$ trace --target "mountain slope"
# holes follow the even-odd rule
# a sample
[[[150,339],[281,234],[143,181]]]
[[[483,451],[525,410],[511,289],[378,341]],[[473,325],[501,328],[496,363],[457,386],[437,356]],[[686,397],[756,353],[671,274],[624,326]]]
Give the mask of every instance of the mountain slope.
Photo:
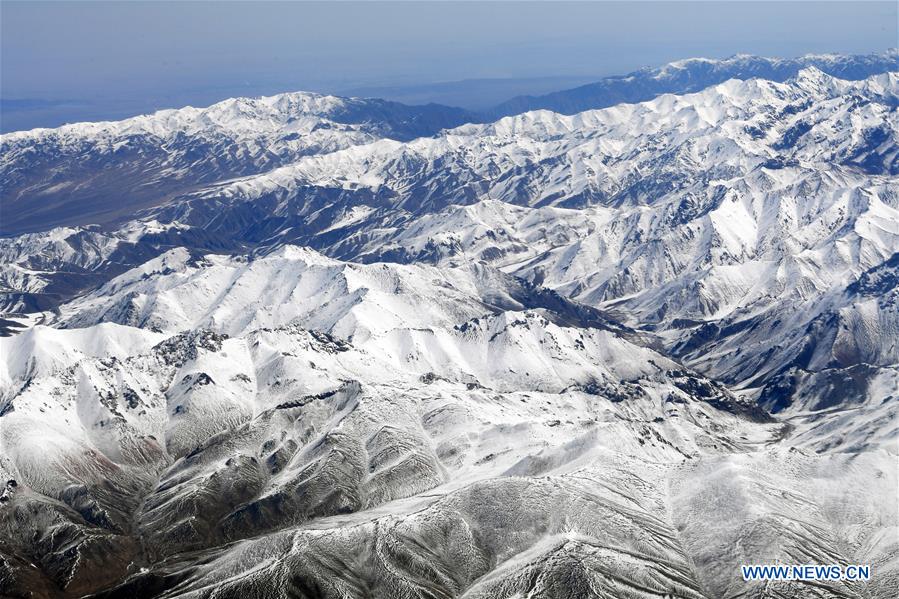
[[[694,94],[566,116],[537,111],[486,125],[469,125],[405,143],[386,140],[298,160],[290,165],[183,196],[114,232],[70,231],[2,242],[12,264],[4,272],[13,306],[71,282],[68,272],[81,267],[98,277],[115,274],[114,263],[135,264],[172,246],[227,253],[299,242],[343,259],[454,264],[482,260],[586,304],[617,311],[628,324],[656,330],[670,350],[711,375],[762,394],[766,405],[783,409],[776,390],[791,386],[792,369],[814,372],[869,364],[875,370],[856,373],[863,395],[896,360],[894,303],[872,301],[862,317],[847,287],[899,251],[896,194],[892,182],[899,164],[896,124],[897,75],[883,74],[856,83],[837,79],[808,68],[791,82],[731,81]],[[86,235],[95,254],[70,249]],[[872,349],[860,352],[854,339],[864,331]],[[807,400],[823,406],[829,402],[825,392]],[[858,333],[836,335],[845,326]]]
[[[120,220],[145,207],[161,204],[169,197],[214,181],[261,172],[296,160],[299,156],[332,151],[383,137],[407,140],[472,120],[464,110],[434,105],[413,107],[381,100],[350,99],[307,93],[289,93],[270,97],[229,99],[204,109],[188,108],[162,111],[117,122],[84,123],[6,134],[0,141],[0,176],[4,183],[2,234],[8,235],[44,229],[51,226],[102,223]]]
[[[375,99],[354,99],[298,92],[262,98],[233,98],[203,109],[189,108],[163,111],[118,122],[85,123],[6,134],[0,138],[0,176],[4,184],[2,235],[10,235],[52,227],[120,221],[139,209],[165,203],[169,198],[215,181],[257,173],[289,163],[305,155],[324,153],[381,138],[404,140],[431,135],[466,122],[489,122],[501,117],[541,109],[570,114],[619,104],[647,101],[666,93],[685,94],[733,79],[760,78],[783,82],[807,67],[816,67],[838,78],[856,80],[897,69],[896,51],[864,56],[814,55],[788,60],[743,56],[722,60],[692,59],[605,80],[583,87],[536,98],[516,98],[485,113],[478,114],[440,105],[412,106]]]
[[[894,177],[897,167],[896,74],[879,75],[860,82],[841,81],[809,68],[792,82],[734,81],[695,94],[565,117],[543,111],[505,119],[491,125],[471,125],[405,144],[383,141],[301,161],[266,174],[216,187],[171,204],[157,217],[242,239],[257,226],[250,211],[265,206],[267,244],[296,240],[348,259],[442,262],[483,259],[587,304],[618,310],[629,323],[660,331],[672,350],[716,377],[747,387],[763,387],[793,365],[814,371],[835,366],[851,367],[869,359],[876,368],[896,364],[895,347],[891,346],[895,307],[887,301],[868,356],[825,340],[840,327],[823,315],[838,309],[845,289],[857,276],[890,258],[899,248]],[[503,204],[485,202],[463,210],[445,204],[471,204],[484,197],[505,199]],[[788,318],[795,305],[805,305],[802,315]],[[811,359],[806,348],[816,348],[820,357]]]
[[[682,94],[698,91],[731,79],[744,79],[757,78],[780,82],[793,78],[804,68],[814,67],[834,77],[849,80],[861,80],[876,74],[899,70],[899,51],[894,49],[880,54],[848,56],[840,55],[808,55],[793,59],[768,58],[748,55],[738,55],[722,60],[695,58],[678,61],[656,68],[647,68],[622,76],[607,77],[597,82],[540,96],[520,96],[499,104],[489,111],[489,117],[496,119],[529,111],[544,109],[567,114],[608,107],[621,103],[631,103],[647,101],[666,93]]]
[[[454,519],[455,502],[469,503],[476,528],[498,526],[497,535],[521,535],[490,507],[465,496],[482,487],[496,498],[526,486],[520,519],[554,501],[571,502],[572,517],[593,495],[574,479],[559,490],[535,477],[587,455],[614,451],[672,464],[776,438],[782,427],[723,388],[615,332],[611,323],[572,322],[575,309],[527,308],[513,279],[481,269],[441,270],[433,267],[344,264],[303,249],[290,247],[256,259],[206,257],[184,266],[185,252],[176,250],[112,281],[96,294],[61,310],[106,321],[90,328],[37,330],[4,341],[22,351],[7,368],[0,433],[6,489],[0,509],[5,575],[19,585],[30,559],[46,584],[77,594],[135,573],[138,586],[165,556],[182,556],[272,532],[264,548],[277,547],[278,532],[350,513],[363,514],[404,498],[421,507],[446,494],[432,509],[437,519]],[[618,529],[584,533],[588,545],[607,537],[619,544],[636,533],[650,545],[612,551],[631,561],[629,550],[669,556],[683,571],[658,584],[697,590],[696,575],[676,545],[671,527],[659,520],[658,508],[614,501],[593,518],[626,517]],[[119,317],[122,298],[153,309],[133,324],[170,330],[193,329],[155,342],[162,335],[124,327],[135,343],[104,346],[101,330]],[[62,523],[54,546],[15,529],[17,513],[43,514]],[[69,351],[51,364],[41,357],[49,343],[29,344],[26,335],[93,340],[90,352]],[[410,593],[389,571],[362,575],[380,588]],[[538,529],[516,543],[537,550],[557,533]],[[262,278],[285,292],[258,304],[258,288],[247,283]],[[499,549],[488,545],[476,550],[474,571],[482,571]],[[120,556],[101,572],[95,551]],[[640,585],[642,578],[621,569],[622,585]],[[190,310],[177,319],[159,317],[179,304]],[[340,545],[331,545],[321,559],[342,560]],[[474,582],[461,576],[452,585],[458,591]],[[263,596],[277,590],[268,581],[257,589]],[[175,299],[187,287],[194,304]],[[302,306],[317,307],[312,313],[295,312]],[[178,583],[161,581],[160,591]]]

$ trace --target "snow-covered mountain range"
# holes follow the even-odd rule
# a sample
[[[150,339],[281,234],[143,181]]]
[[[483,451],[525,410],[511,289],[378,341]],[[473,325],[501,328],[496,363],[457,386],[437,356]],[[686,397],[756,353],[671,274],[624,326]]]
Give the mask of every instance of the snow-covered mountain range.
[[[54,129],[40,129],[3,135],[0,144],[0,179],[4,184],[4,204],[9,207],[0,225],[0,234],[8,235],[45,230],[50,226],[69,226],[123,221],[141,208],[156,206],[175,196],[225,178],[257,174],[291,163],[303,156],[324,153],[383,138],[405,141],[471,122],[487,122],[537,109],[547,109],[566,114],[607,107],[620,103],[648,101],[662,94],[695,92],[730,79],[762,78],[779,82],[795,76],[804,67],[814,67],[842,79],[859,80],[895,69],[899,55],[894,51],[860,56],[814,55],[788,60],[741,55],[725,60],[689,59],[654,69],[645,69],[623,77],[611,77],[591,85],[540,98],[518,98],[480,114],[441,105],[412,106],[376,99],[352,99],[308,93],[290,93],[264,98],[234,98],[203,109],[188,107],[115,122],[74,124]]]
[[[299,92],[268,97],[230,99],[201,110],[193,107],[162,111],[117,122],[79,123],[52,129],[42,129],[6,134],[0,143],[0,176],[3,180],[6,212],[0,231],[5,234],[35,231],[58,225],[104,223],[125,218],[144,207],[158,205],[173,195],[226,178],[257,173],[292,162],[303,155],[329,152],[385,137],[410,139],[469,121],[471,116],[464,110],[434,105],[415,107],[375,99],[353,99]]]
[[[582,111],[606,107],[621,103],[632,103],[650,100],[664,93],[684,93],[695,92],[731,79],[745,79],[756,78],[782,82],[795,77],[802,69],[813,67],[840,79],[859,80],[884,72],[895,71],[899,54],[895,48],[885,52],[866,55],[811,54],[796,58],[771,58],[742,54],[725,59],[690,58],[658,67],[649,67],[621,76],[613,76],[575,88],[554,92],[540,96],[520,96],[499,104],[487,113],[495,119],[534,110],[544,109],[565,114],[574,114]]]
[[[2,136],[0,170],[3,193],[0,277],[4,337],[0,342],[0,558],[0,589],[14,596],[187,597],[889,597],[899,583],[897,484],[899,373],[899,77],[895,52],[873,57],[689,60],[625,77],[639,104],[605,82],[608,102],[574,114],[536,110],[492,121],[460,111],[299,93],[163,112],[115,123],[79,124]],[[869,583],[744,583],[740,563],[871,563],[876,575]]]

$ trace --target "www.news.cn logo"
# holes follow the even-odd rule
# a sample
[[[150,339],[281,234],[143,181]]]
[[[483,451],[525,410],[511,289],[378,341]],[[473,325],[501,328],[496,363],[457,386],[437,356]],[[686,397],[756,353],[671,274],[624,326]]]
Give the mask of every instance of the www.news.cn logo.
[[[765,580],[790,580],[794,581],[813,580],[848,581],[865,581],[870,579],[870,565],[849,565],[845,566],[835,565],[794,565],[773,564],[769,565],[747,565],[741,566],[744,581]]]

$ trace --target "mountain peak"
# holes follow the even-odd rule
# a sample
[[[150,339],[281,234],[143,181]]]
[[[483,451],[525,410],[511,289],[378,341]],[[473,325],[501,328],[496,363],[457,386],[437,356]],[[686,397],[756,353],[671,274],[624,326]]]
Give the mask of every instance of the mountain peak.
[[[814,65],[810,65],[799,70],[795,77],[790,80],[796,87],[812,95],[817,96],[831,97],[840,94],[842,90],[845,86],[845,82],[828,74]]]

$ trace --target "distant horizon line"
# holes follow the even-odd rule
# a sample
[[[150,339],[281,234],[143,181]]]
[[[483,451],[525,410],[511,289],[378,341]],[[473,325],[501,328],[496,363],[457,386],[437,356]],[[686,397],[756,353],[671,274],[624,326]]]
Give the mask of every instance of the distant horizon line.
[[[530,98],[571,91],[598,83],[662,69],[667,66],[693,61],[725,62],[739,58],[787,61],[821,57],[888,57],[894,54],[899,62],[899,47],[891,46],[883,49],[864,52],[807,52],[790,56],[779,56],[738,52],[719,58],[707,56],[689,56],[652,65],[648,64],[625,72],[600,75],[543,75],[527,77],[479,77],[421,82],[345,85],[339,85],[326,89],[322,86],[312,85],[306,88],[271,85],[254,86],[258,93],[240,93],[240,85],[223,85],[191,90],[174,90],[164,94],[165,102],[155,106],[139,104],[146,101],[147,95],[115,98],[102,105],[99,98],[59,98],[32,96],[20,97],[0,97],[0,134],[8,134],[36,129],[53,129],[73,124],[89,122],[111,122],[152,115],[161,111],[189,108],[203,109],[231,99],[257,99],[295,93],[303,93],[352,99],[379,100],[412,106],[433,105],[479,113],[520,98]],[[447,101],[400,99],[396,98],[419,91],[425,93],[442,87],[449,88],[471,85],[510,84],[533,85],[538,82],[550,83],[568,81],[567,86],[506,93],[496,90],[489,101],[455,103]],[[6,128],[4,115],[28,115],[66,107],[88,109],[82,116],[47,115],[47,123],[21,128]],[[376,95],[386,91],[386,96]],[[477,92],[469,91],[469,96]]]

